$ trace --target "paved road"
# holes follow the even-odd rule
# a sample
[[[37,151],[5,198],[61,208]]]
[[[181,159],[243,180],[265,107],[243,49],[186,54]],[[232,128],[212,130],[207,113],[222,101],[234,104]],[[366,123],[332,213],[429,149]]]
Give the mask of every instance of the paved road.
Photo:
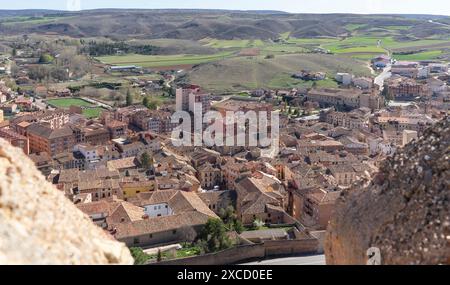
[[[325,256],[323,255],[314,255],[312,256],[290,257],[265,260],[247,263],[241,264],[242,265],[325,265]]]
[[[391,71],[391,66],[389,65],[390,66],[385,67],[381,73],[376,77],[374,81],[375,83],[376,84],[380,86],[380,90],[383,90],[384,88],[384,81],[392,76]]]
[[[443,23],[434,21],[432,20],[428,20],[428,22],[434,24],[443,26],[450,27],[450,25],[448,24]]]

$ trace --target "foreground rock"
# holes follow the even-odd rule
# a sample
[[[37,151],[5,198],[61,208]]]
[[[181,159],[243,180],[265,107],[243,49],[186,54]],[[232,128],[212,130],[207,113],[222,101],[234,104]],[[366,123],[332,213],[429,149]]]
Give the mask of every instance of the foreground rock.
[[[20,149],[14,148],[0,138],[0,264],[132,264],[133,260],[125,245],[114,240],[93,223],[54,187],[37,171],[33,163],[24,155]]]
[[[426,132],[419,142],[408,145],[405,149],[385,162],[378,173],[372,181],[363,182],[344,193],[339,200],[335,214],[329,225],[325,243],[325,251],[327,264],[364,264],[375,260],[375,257],[368,258],[367,250],[372,247],[378,248],[370,251],[376,255],[379,248],[380,264],[450,264],[450,169],[449,165],[450,149],[450,138],[449,121],[445,120]]]

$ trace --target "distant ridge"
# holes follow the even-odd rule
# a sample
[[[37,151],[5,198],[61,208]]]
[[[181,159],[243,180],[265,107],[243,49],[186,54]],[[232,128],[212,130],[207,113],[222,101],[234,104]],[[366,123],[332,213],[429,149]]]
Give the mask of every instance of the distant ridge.
[[[34,33],[60,35],[75,37],[105,37],[122,40],[127,38],[150,39],[163,38],[193,40],[212,38],[228,40],[235,39],[249,39],[276,40],[284,33],[289,33],[290,37],[301,38],[344,37],[353,32],[348,26],[352,25],[362,32],[375,28],[386,26],[415,26],[407,32],[409,37],[420,39],[430,37],[443,37],[450,34],[450,28],[429,23],[428,20],[438,20],[443,23],[450,23],[450,17],[444,16],[422,15],[369,15],[347,14],[296,14],[279,11],[259,11],[191,9],[97,9],[74,12],[70,11],[44,10],[0,10],[0,26],[3,34],[10,35]],[[48,17],[42,21],[27,21],[27,19],[5,20],[6,17]],[[14,22],[14,25],[1,24],[3,22]]]

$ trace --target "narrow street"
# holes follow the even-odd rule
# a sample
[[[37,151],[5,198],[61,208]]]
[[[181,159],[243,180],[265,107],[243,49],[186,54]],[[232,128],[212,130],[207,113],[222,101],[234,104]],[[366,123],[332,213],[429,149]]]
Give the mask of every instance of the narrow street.
[[[379,86],[381,91],[384,89],[384,81],[391,77],[392,76],[391,69],[391,65],[388,65],[388,66],[384,68],[382,72],[375,78],[374,83],[378,85]]]

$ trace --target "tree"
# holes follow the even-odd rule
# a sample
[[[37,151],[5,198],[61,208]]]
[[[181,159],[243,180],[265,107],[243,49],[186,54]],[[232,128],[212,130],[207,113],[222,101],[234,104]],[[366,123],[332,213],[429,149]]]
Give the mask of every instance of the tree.
[[[233,222],[236,217],[233,206],[229,206],[226,208],[222,208],[220,211],[220,216],[225,224],[230,224],[228,223]]]
[[[131,106],[133,103],[133,98],[131,94],[130,89],[127,90],[126,99],[126,106]]]
[[[14,58],[17,54],[17,49],[15,48],[14,47],[12,51],[12,55]]]
[[[240,220],[236,220],[234,224],[234,230],[239,234],[240,234],[245,231],[245,228]]]
[[[148,170],[152,168],[153,162],[153,158],[146,152],[144,152],[141,156],[141,164],[143,168]]]
[[[158,104],[155,100],[151,100],[151,102],[150,100],[146,106],[148,109],[152,110],[156,110],[158,106]]]
[[[43,64],[50,63],[54,61],[54,57],[51,55],[47,53],[43,53],[43,55],[42,53],[39,59],[39,63]]]
[[[148,97],[144,97],[142,103],[144,106],[148,107],[149,103],[149,101]]]
[[[221,219],[210,218],[205,225],[200,235],[200,246],[202,246],[204,251],[208,253],[210,252],[214,252],[226,249],[232,246],[232,244],[228,237],[225,225]]]
[[[257,230],[261,229],[264,225],[264,222],[258,219],[255,219],[253,223],[253,228]]]
[[[157,256],[157,262],[161,262],[162,260],[162,254],[161,249],[158,249]]]
[[[238,234],[242,233],[245,229],[242,223],[238,218],[233,206],[229,206],[225,209],[221,208],[219,215],[225,224],[227,228],[231,231],[235,230]]]
[[[137,247],[133,247],[129,249],[132,256],[134,259],[134,264],[137,265],[142,265],[147,263],[147,262],[150,258],[150,256],[144,252],[143,251],[141,248]]]
[[[168,93],[169,96],[171,97],[175,97],[176,95],[176,90],[173,88],[169,88]]]
[[[386,84],[384,84],[384,87],[382,91],[381,95],[385,97],[386,100],[393,100],[393,98],[389,92],[389,86]]]

